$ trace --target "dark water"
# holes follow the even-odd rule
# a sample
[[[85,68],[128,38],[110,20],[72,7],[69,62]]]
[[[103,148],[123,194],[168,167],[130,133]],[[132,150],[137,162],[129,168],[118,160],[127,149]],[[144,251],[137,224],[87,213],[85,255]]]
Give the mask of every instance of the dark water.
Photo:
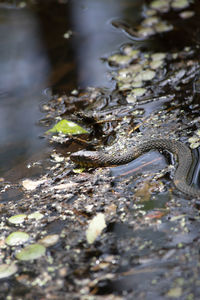
[[[0,176],[11,180],[27,176],[26,164],[31,160],[37,160],[49,150],[45,140],[39,138],[44,132],[46,128],[36,125],[42,116],[40,106],[49,99],[52,94],[70,93],[74,88],[83,88],[89,86],[107,87],[111,88],[113,84],[108,72],[109,68],[101,59],[120,47],[125,42],[130,40],[123,32],[111,26],[111,21],[115,18],[129,17],[136,22],[139,15],[142,1],[89,0],[83,1],[39,1],[35,4],[23,7],[18,1],[0,1],[0,36],[1,40],[0,51],[0,140]],[[72,35],[68,40],[64,36],[70,30]]]

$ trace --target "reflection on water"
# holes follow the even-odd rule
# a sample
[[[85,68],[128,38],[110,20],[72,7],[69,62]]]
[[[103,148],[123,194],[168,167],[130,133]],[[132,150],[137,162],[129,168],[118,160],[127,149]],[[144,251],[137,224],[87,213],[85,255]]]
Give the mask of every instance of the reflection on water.
[[[86,87],[88,84],[93,86],[102,87],[111,87],[111,81],[110,74],[107,73],[108,69],[106,64],[102,63],[101,58],[106,56],[120,47],[124,43],[130,41],[124,33],[112,27],[111,22],[112,18],[124,18],[131,10],[131,20],[136,21],[139,11],[137,7],[139,3],[140,6],[142,1],[128,1],[104,0],[98,1],[92,0],[87,0],[83,1],[83,5],[78,5],[79,0],[71,1],[70,9],[71,11],[72,27],[75,33],[75,38],[73,42],[78,72],[78,83],[80,87]],[[127,7],[129,7],[129,11],[125,11]]]
[[[125,39],[124,35],[115,34],[115,30],[110,27],[110,31],[112,31],[112,36],[109,32],[105,33],[105,30],[108,25],[108,20],[113,16],[120,14],[120,8],[116,1],[94,1],[88,6],[89,1],[85,1],[86,7],[84,10],[74,2],[71,3],[72,13],[72,25],[75,31],[79,35],[79,39],[74,39],[74,49],[76,53],[77,67],[79,69],[78,76],[78,80],[80,87],[85,86],[90,81],[90,85],[99,86],[108,86],[109,79],[106,73],[106,66],[99,60],[103,56],[110,50],[112,43],[113,49],[116,49],[116,43],[122,43]]]
[[[1,44],[1,53],[0,60],[1,72],[0,89],[3,94],[23,96],[26,92],[28,92],[40,89],[42,86],[46,86],[46,82],[48,71],[47,59],[40,38],[39,29],[34,14],[26,10],[1,10],[0,13],[3,24],[0,28]]]
[[[111,20],[115,18],[124,18],[125,14],[134,20],[139,12],[138,8],[142,2],[138,0],[117,1],[113,0],[107,1],[83,0],[85,1],[73,0],[69,1],[39,1],[35,4],[21,9],[14,1],[14,7],[5,1],[0,1],[0,36],[1,40],[0,51],[0,127],[0,176],[5,177],[5,172],[17,166],[16,178],[23,176],[17,172],[33,155],[46,149],[45,141],[38,138],[46,129],[34,125],[43,117],[39,109],[40,104],[48,99],[44,92],[47,88],[59,94],[68,93],[75,88],[84,88],[88,86],[105,87],[111,88],[113,83],[108,72],[108,65],[100,59],[116,50],[124,43],[131,41],[125,34],[111,25]],[[72,37],[68,40],[63,35],[71,29]]]
[[[41,128],[34,126],[40,116],[39,109],[39,103],[42,97],[42,89],[47,86],[47,77],[49,70],[49,64],[40,37],[39,29],[37,25],[37,21],[33,13],[26,10],[0,9],[0,37],[1,41],[0,52],[0,71],[0,138],[1,142],[0,147],[0,175],[22,161],[27,159],[36,151],[42,148],[42,143],[38,141],[38,136],[41,132]]]

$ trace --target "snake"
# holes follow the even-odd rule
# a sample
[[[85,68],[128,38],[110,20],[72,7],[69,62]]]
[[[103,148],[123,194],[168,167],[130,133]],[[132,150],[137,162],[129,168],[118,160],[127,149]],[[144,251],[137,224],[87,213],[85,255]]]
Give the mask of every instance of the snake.
[[[82,150],[72,153],[70,157],[72,161],[79,165],[83,167],[105,167],[125,164],[130,162],[138,157],[143,154],[151,150],[156,150],[161,151],[166,150],[176,156],[178,161],[178,165],[175,171],[173,182],[176,188],[183,193],[189,196],[194,197],[200,197],[200,189],[188,184],[188,178],[190,178],[190,170],[194,160],[193,154],[189,147],[185,144],[179,141],[168,139],[162,138],[164,139],[159,138],[147,140],[141,142],[137,145],[133,146],[124,153],[120,154],[119,152],[115,153],[108,154],[100,151],[92,151]]]

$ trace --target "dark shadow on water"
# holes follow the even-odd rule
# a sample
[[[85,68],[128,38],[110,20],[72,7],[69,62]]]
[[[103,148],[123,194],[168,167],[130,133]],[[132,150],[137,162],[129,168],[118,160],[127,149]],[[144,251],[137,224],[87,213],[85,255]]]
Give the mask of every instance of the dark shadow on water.
[[[0,30],[1,44],[0,49],[1,53],[0,60],[0,67],[1,71],[0,78],[0,135],[1,142],[0,151],[0,176],[3,176],[5,172],[13,168],[23,162],[45,147],[44,143],[37,138],[43,130],[35,125],[38,120],[42,115],[39,110],[39,104],[43,99],[42,91],[47,84],[48,80],[48,75],[50,68],[45,49],[39,35],[39,30],[36,17],[32,12],[26,10],[0,9],[1,23]],[[16,177],[18,177],[18,170],[16,170]]]
[[[27,6],[23,8],[19,5],[18,1],[10,3],[0,1],[0,36],[1,40],[0,51],[0,66],[1,70],[0,79],[0,177],[8,178],[11,171],[13,181],[28,175],[23,172],[27,161],[39,157],[38,153],[48,152],[46,141],[39,139],[46,129],[36,125],[43,115],[38,108],[50,98],[44,91],[48,89],[50,94],[60,94],[67,93],[76,88],[84,88],[88,86],[102,86],[111,88],[113,84],[107,72],[109,67],[101,59],[114,51],[130,39],[120,31],[112,27],[110,20],[114,18],[121,18],[128,13],[137,20],[142,1],[102,1],[86,0],[81,2],[76,0],[63,3],[56,1],[38,1],[37,4]],[[72,34],[71,38],[66,38],[66,33]]]

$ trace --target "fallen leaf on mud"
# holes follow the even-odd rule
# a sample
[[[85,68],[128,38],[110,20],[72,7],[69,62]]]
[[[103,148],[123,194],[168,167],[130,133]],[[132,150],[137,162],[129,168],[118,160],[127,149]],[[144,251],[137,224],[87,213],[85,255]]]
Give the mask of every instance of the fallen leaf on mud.
[[[17,232],[11,232],[13,233],[9,234],[5,241],[7,245],[12,246],[14,246],[22,244],[26,242],[29,238],[29,234],[25,233],[27,232],[15,231]]]
[[[44,178],[43,180],[38,180],[36,181],[28,179],[26,179],[22,181],[22,185],[26,190],[30,190],[30,191],[34,190],[40,185],[45,182]]]
[[[58,242],[59,238],[59,235],[55,234],[50,234],[52,235],[48,235],[39,240],[38,242],[46,247],[48,247],[54,245]]]
[[[8,222],[14,224],[19,224],[23,223],[25,219],[27,216],[28,215],[22,214],[17,214],[19,215],[15,215],[13,216],[8,219]]]
[[[80,134],[89,133],[85,129],[73,122],[63,119],[53,126],[54,127],[50,129],[45,133],[60,133],[73,135],[74,134]]]
[[[8,264],[1,264],[0,267],[0,279],[3,278],[9,277],[10,276],[17,272],[17,267],[15,263],[11,263],[10,265]]]
[[[37,244],[33,244],[26,247],[20,251],[16,254],[16,258],[19,260],[25,261],[30,260],[37,259],[44,255],[45,255],[46,249],[43,245]]]
[[[101,233],[104,228],[106,227],[105,218],[104,214],[100,213],[93,218],[89,224],[89,226],[86,232],[87,243],[92,244],[95,240]]]

